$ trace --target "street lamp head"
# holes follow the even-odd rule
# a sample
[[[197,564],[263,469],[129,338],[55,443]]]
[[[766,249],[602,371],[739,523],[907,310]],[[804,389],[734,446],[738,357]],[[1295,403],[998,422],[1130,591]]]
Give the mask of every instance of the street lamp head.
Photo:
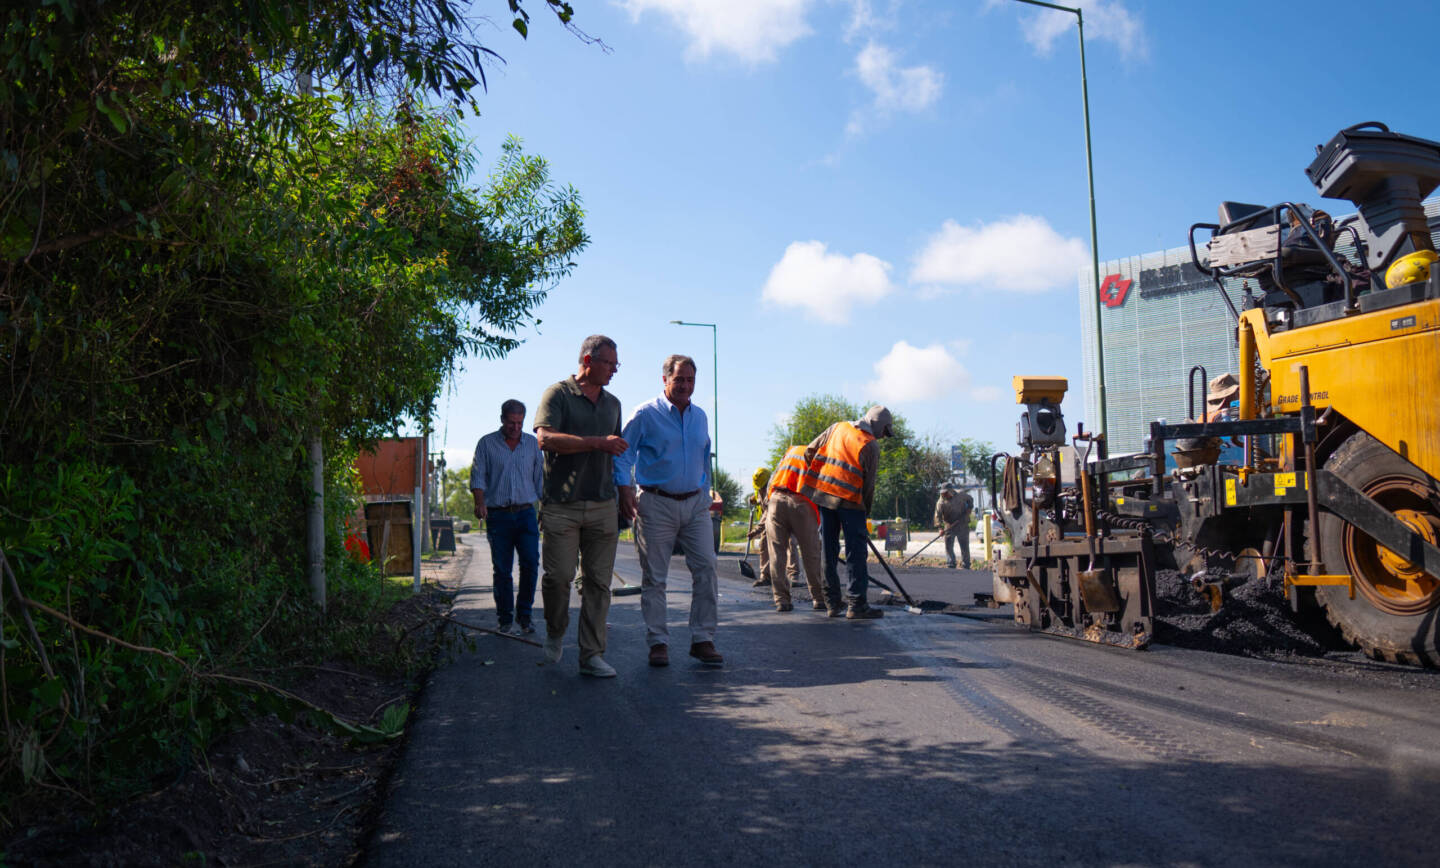
[[[670,323],[673,324],[679,324],[684,325],[683,321],[679,320],[671,320]]]

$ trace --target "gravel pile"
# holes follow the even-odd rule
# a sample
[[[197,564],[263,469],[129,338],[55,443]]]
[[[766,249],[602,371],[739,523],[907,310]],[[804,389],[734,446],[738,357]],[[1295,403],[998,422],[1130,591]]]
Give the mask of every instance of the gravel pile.
[[[1175,571],[1160,571],[1156,578],[1156,641],[1180,647],[1263,658],[1294,656],[1320,657],[1335,648],[1326,638],[1314,635],[1298,623],[1279,587],[1269,587],[1264,580],[1253,580],[1229,590],[1221,611],[1212,613],[1207,602],[1189,586],[1183,575]]]

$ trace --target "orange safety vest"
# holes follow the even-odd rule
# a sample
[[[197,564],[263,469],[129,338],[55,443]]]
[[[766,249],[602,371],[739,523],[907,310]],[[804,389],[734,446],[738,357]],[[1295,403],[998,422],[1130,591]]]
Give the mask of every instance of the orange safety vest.
[[[808,446],[798,445],[789,448],[783,457],[772,475],[770,489],[772,493],[778,489],[785,489],[795,493],[799,492],[802,486],[806,467],[803,456]]]
[[[874,435],[864,432],[849,421],[837,424],[805,472],[801,494],[813,499],[816,493],[823,493],[864,506],[863,494],[864,478],[859,459],[860,449],[875,439]]]

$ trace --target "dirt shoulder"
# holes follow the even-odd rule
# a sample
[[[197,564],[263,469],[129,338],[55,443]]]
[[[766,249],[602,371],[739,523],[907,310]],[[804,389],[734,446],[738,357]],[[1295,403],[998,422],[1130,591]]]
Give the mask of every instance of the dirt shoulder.
[[[309,722],[303,715],[289,723],[272,714],[256,719],[214,741],[202,763],[180,771],[175,779],[98,819],[79,801],[49,806],[44,818],[3,832],[8,838],[0,848],[0,865],[286,865],[331,866],[352,864],[360,855],[363,840],[383,797],[385,780],[401,749],[401,740],[362,746]],[[413,708],[426,671],[392,672],[339,660],[258,674],[347,719],[375,725],[390,707],[406,703]],[[455,554],[439,556],[422,564],[423,591],[394,605],[384,616],[389,636],[409,644],[414,654],[434,666],[438,629],[473,558],[487,550],[481,536],[461,537]],[[377,647],[373,660],[389,659]]]

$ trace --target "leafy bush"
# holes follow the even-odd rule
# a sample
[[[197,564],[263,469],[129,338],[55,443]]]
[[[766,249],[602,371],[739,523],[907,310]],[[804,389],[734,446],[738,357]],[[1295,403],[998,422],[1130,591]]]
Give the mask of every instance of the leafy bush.
[[[466,103],[485,56],[449,3],[438,0],[268,0],[242,5],[159,0],[142,4],[34,1],[7,5],[0,23],[0,365],[8,384],[0,407],[0,546],[9,568],[0,598],[1,821],[38,787],[104,796],[127,791],[201,746],[236,716],[286,699],[243,675],[258,666],[362,650],[371,637],[367,614],[395,597],[370,569],[344,557],[340,528],[356,506],[350,465],[355,452],[409,418],[426,419],[446,375],[464,354],[500,357],[586,243],[578,194],[551,184],[546,164],[511,139],[482,190],[468,185],[474,168],[453,109],[425,107],[423,92]],[[328,608],[312,605],[305,585],[306,441],[320,437],[325,454]],[[332,90],[297,88],[297,69]],[[568,22],[568,5],[544,1]]]

